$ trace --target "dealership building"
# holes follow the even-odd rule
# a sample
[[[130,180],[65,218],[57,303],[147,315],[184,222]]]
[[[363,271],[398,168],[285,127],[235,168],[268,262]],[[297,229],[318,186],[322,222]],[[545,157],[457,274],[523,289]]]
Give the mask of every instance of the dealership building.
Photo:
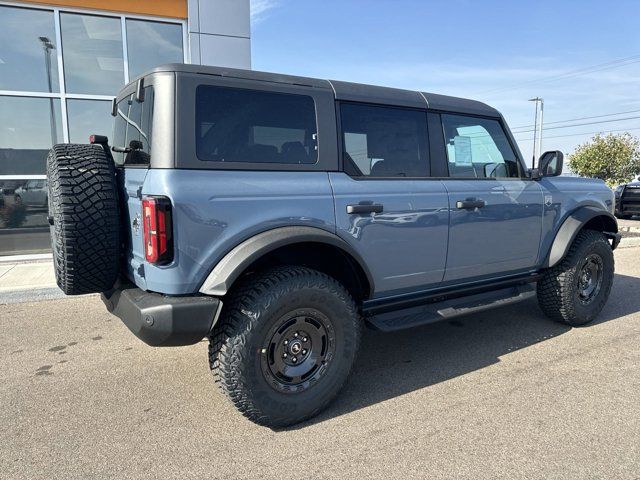
[[[45,165],[47,151],[55,143],[86,143],[90,134],[111,135],[111,100],[123,85],[143,72],[157,65],[176,62],[244,68],[251,68],[250,11],[249,0],[79,0],[6,2],[0,0],[0,256],[41,254],[49,252]]]

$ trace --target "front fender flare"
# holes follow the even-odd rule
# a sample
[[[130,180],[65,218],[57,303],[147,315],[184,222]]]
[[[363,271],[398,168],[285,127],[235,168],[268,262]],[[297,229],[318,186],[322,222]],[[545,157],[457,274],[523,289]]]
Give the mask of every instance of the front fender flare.
[[[198,291],[206,295],[219,296],[225,295],[233,283],[247,267],[264,255],[278,248],[296,243],[309,242],[321,243],[334,246],[342,250],[353,258],[359,265],[366,276],[372,293],[374,287],[373,278],[364,261],[356,251],[346,242],[334,234],[318,228],[302,226],[293,226],[272,229],[256,235],[240,243],[228,253],[217,263]]]
[[[543,267],[552,267],[560,262],[565,256],[578,233],[588,222],[598,217],[602,217],[604,227],[603,232],[614,240],[612,246],[614,249],[619,241],[617,221],[613,215],[607,211],[588,206],[578,208],[566,218],[557,232],[549,252],[544,263]]]

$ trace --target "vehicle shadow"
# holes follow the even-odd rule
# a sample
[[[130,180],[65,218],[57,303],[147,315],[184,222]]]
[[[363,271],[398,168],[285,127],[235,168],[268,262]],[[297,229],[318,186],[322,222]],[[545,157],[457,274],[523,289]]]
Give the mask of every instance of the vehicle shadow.
[[[469,373],[500,362],[501,356],[567,333],[572,328],[551,321],[543,314],[534,299],[521,303],[395,333],[385,333],[369,330],[365,331],[358,359],[348,384],[329,408],[313,419],[291,427],[285,430],[299,429],[335,417]],[[616,274],[609,301],[595,322],[583,328],[615,320],[640,310],[640,278]]]

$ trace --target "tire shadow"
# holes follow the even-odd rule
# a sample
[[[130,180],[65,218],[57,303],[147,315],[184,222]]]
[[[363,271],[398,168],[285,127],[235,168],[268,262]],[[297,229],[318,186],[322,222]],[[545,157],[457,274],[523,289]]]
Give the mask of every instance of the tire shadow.
[[[293,430],[301,428],[355,411],[486,367],[500,362],[501,356],[536,344],[568,332],[572,328],[546,319],[534,299],[517,304],[403,331],[388,333],[366,330],[352,375],[348,383],[332,404],[315,418],[286,429]],[[619,319],[629,314],[640,311],[640,278],[616,274],[609,300],[596,320],[584,328]]]

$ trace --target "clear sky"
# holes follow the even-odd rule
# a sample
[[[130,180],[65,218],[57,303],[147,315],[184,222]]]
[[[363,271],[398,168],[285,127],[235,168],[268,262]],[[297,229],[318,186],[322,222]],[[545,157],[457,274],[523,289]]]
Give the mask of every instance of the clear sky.
[[[568,154],[598,131],[606,132],[624,129],[640,137],[640,0],[593,1],[589,0],[526,1],[512,0],[252,0],[252,68],[261,70],[414,89],[481,100],[501,110],[513,130],[525,158],[531,162],[533,137],[534,104],[526,99],[538,96],[545,99],[545,127],[542,150],[560,149]],[[619,113],[629,113],[565,122],[561,121]],[[567,127],[577,123],[608,122]]]

